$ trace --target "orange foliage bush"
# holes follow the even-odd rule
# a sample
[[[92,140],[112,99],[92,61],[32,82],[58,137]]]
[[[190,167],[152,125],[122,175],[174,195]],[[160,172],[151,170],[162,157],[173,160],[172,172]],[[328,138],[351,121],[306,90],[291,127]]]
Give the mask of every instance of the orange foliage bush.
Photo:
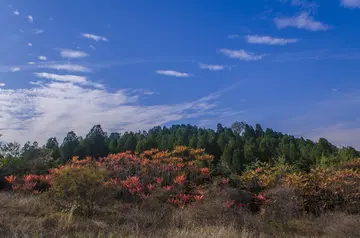
[[[342,169],[338,170],[334,169],[316,169],[307,174],[301,173],[288,175],[284,178],[283,185],[295,188],[297,192],[303,199],[304,203],[303,205],[305,210],[318,214],[327,210],[334,210],[338,209],[344,211],[355,213],[360,212],[360,172],[348,169]]]
[[[213,156],[204,153],[204,149],[193,149],[182,146],[178,146],[172,151],[160,151],[156,149],[145,151],[141,154],[133,154],[129,151],[123,153],[113,154],[96,161],[89,157],[82,160],[75,156],[68,164],[60,166],[49,171],[49,175],[44,176],[32,175],[27,175],[21,180],[13,176],[7,177],[7,181],[12,184],[14,190],[23,190],[38,193],[45,191],[50,187],[49,193],[54,200],[59,201],[66,201],[63,206],[71,206],[75,204],[80,207],[83,212],[89,214],[92,212],[94,206],[99,204],[98,198],[105,188],[109,194],[118,194],[114,196],[123,201],[135,203],[139,202],[160,191],[168,197],[166,200],[168,203],[181,208],[194,202],[200,202],[204,199],[204,194],[197,191],[198,187],[209,182],[211,178],[210,164]],[[47,189],[38,189],[39,184],[47,180]]]
[[[249,170],[243,173],[239,178],[240,182],[244,182],[245,186],[249,186],[249,184],[254,182],[255,179],[256,181],[260,187],[261,191],[262,190],[273,188],[280,184],[285,175],[289,174],[292,170],[292,166],[285,165],[279,164],[281,165],[273,166],[269,166],[261,168],[257,168],[254,170]]]

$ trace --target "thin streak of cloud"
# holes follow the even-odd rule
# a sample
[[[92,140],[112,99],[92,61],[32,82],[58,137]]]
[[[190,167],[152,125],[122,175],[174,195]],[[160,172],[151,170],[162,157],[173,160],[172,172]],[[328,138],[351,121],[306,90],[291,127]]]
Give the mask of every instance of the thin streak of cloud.
[[[44,72],[40,72],[38,73],[34,73],[34,74],[36,77],[48,79],[57,81],[66,82],[83,85],[91,86],[97,88],[103,89],[105,87],[102,84],[93,82],[87,80],[87,77],[83,76],[73,75],[63,75],[48,73]]]
[[[71,72],[91,72],[91,68],[90,70],[88,67],[80,65],[68,64],[46,64],[44,65],[40,65],[39,68],[45,68],[59,70],[63,70]]]
[[[0,81],[0,87],[3,87],[7,85],[5,83],[1,83]]]
[[[28,45],[30,48],[33,44],[29,42]]]
[[[218,71],[222,70],[226,68],[226,66],[222,65],[216,65],[206,64],[200,63],[199,66],[202,69],[206,69],[212,71]]]
[[[38,56],[38,59],[44,61],[48,60],[47,59],[47,57],[45,56]]]
[[[190,74],[176,71],[172,70],[157,70],[156,73],[162,75],[168,76],[181,77],[186,77],[184,78],[190,77]]]
[[[33,29],[32,32],[34,34],[40,34],[44,32],[44,30],[40,29]]]
[[[245,52],[247,51],[240,49],[242,50],[240,50],[221,49],[220,48],[219,52],[231,58],[236,59],[247,61],[254,61],[261,60],[265,55],[263,54],[261,55],[249,52]]]
[[[44,78],[58,81],[75,83],[84,84],[88,83],[86,77],[82,76],[70,75],[61,75],[48,73],[42,72],[40,73],[34,73],[34,75],[40,78]]]
[[[88,54],[87,53],[82,51],[78,51],[67,49],[61,49],[60,53],[61,57],[66,58],[83,58],[88,56]]]
[[[82,35],[82,37],[94,40],[98,42],[99,41],[103,41],[105,42],[109,40],[105,37],[92,34],[88,33],[84,33],[80,35]]]
[[[274,20],[275,23],[278,28],[281,29],[292,27],[300,29],[303,29],[311,31],[327,31],[330,27],[326,24],[319,21],[317,21],[306,12],[303,12],[299,15],[294,17],[276,18]]]
[[[341,0],[342,7],[343,6],[347,8],[360,8],[360,0]]]
[[[281,45],[281,46],[293,43],[297,43],[298,41],[298,39],[297,39],[277,38],[269,36],[250,35],[248,35],[247,37],[246,35],[247,42],[251,44],[257,44],[276,45]]]
[[[14,11],[13,12],[14,15],[19,16],[20,14],[20,13],[17,9]]]

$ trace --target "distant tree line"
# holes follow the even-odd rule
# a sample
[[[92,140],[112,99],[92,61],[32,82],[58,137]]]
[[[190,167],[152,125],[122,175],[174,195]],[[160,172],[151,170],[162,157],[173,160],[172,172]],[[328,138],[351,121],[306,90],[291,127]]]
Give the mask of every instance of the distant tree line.
[[[317,142],[280,133],[269,128],[265,130],[258,124],[254,127],[243,122],[235,122],[230,128],[217,124],[217,130],[201,128],[190,125],[174,125],[170,127],[162,127],[158,126],[146,131],[118,133],[113,133],[109,135],[103,131],[100,125],[95,125],[84,138],[76,135],[74,131],[68,132],[60,145],[56,138],[49,138],[45,145],[39,146],[37,142],[32,143],[28,142],[22,146],[16,142],[0,144],[0,176],[8,174],[19,174],[32,172],[39,173],[45,173],[49,168],[68,162],[74,155],[82,158],[89,156],[100,158],[113,153],[125,152],[129,150],[139,152],[153,148],[157,148],[161,150],[172,150],[175,146],[182,145],[194,148],[204,148],[207,153],[213,154],[215,158],[213,166],[218,172],[240,173],[245,170],[257,166],[262,163],[285,163],[293,165],[298,169],[308,171],[315,166],[324,166],[352,159],[360,155],[358,151],[351,147],[338,148],[323,138]]]

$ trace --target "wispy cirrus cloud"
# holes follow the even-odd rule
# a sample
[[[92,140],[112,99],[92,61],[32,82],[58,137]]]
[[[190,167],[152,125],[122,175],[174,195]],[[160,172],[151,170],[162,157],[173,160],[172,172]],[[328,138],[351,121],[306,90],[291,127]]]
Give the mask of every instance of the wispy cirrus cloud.
[[[26,63],[29,65],[34,65],[35,63],[36,62],[31,62],[33,61]]]
[[[90,71],[92,70],[85,66],[72,64],[43,64],[45,65],[40,65],[39,68],[45,68],[59,70],[59,71],[62,70],[72,72],[92,72]]]
[[[260,60],[266,55],[262,54],[262,55],[250,52],[246,52],[244,49],[239,50],[221,49],[220,48],[219,52],[231,58],[236,59],[247,61],[255,61]]]
[[[40,78],[44,78],[46,79],[64,82],[67,82],[75,84],[90,86],[97,88],[104,88],[104,85],[103,85],[99,83],[92,82],[87,80],[87,77],[83,76],[73,75],[62,75],[49,73],[43,72],[39,72],[41,73],[34,73],[34,75]]]
[[[27,18],[30,23],[33,23],[34,21],[33,17],[30,15],[29,14]]]
[[[0,87],[3,87],[7,85],[5,83],[1,83],[0,81]]]
[[[28,45],[30,48],[33,44],[29,42]]]
[[[223,65],[207,64],[200,63],[199,66],[202,69],[206,69],[212,71],[218,71],[222,70],[226,68],[227,67]]]
[[[34,29],[30,31],[34,34],[40,34],[44,32],[44,30],[40,29]]]
[[[300,29],[303,29],[311,31],[326,31],[331,28],[330,27],[330,26],[326,24],[319,21],[317,21],[306,12],[302,12],[300,15],[293,17],[275,18],[274,21],[277,27],[280,29],[292,27]]]
[[[105,37],[101,36],[88,33],[82,33],[81,36],[85,38],[91,39],[97,41],[103,41],[105,42],[109,40]]]
[[[47,59],[47,57],[45,56],[38,56],[38,59],[44,61],[48,60]]]
[[[42,72],[40,73],[34,73],[34,75],[40,78],[42,78],[59,81],[66,82],[76,83],[81,84],[87,84],[87,79],[85,76],[69,75],[63,75],[48,73]]]
[[[275,45],[285,45],[298,42],[298,39],[297,39],[277,38],[269,36],[250,35],[248,35],[247,37],[246,35],[247,42],[251,44],[258,44]]]
[[[156,73],[162,75],[168,76],[181,77],[186,77],[184,78],[190,77],[190,74],[176,71],[172,70],[157,70]]]
[[[317,3],[313,1],[301,0],[281,0],[281,2],[285,3],[289,3],[293,6],[300,7],[305,10],[312,11],[316,10],[318,8],[318,4]]]
[[[62,139],[68,131],[74,131],[79,135],[85,135],[93,125],[101,123],[104,130],[122,132],[130,130],[135,131],[149,129],[158,125],[162,126],[169,123],[173,123],[183,119],[192,118],[200,118],[209,114],[217,111],[217,102],[222,93],[215,93],[193,100],[191,100],[176,104],[166,104],[142,105],[139,100],[144,93],[141,91],[136,92],[123,89],[120,89],[114,92],[110,92],[104,89],[95,89],[86,87],[68,82],[56,81],[48,82],[33,82],[33,87],[26,89],[4,89],[0,90],[0,128],[4,138],[9,141],[18,141],[22,144],[25,140],[36,141],[43,144],[50,137],[55,136]],[[23,137],[25,132],[26,138]]]
[[[19,16],[20,14],[20,13],[17,9],[13,11],[13,14]]]
[[[341,0],[341,3],[344,7],[349,8],[360,8],[360,0]]]
[[[81,51],[77,51],[69,49],[61,49],[60,52],[61,57],[66,58],[83,58],[88,56],[89,55],[85,52]]]

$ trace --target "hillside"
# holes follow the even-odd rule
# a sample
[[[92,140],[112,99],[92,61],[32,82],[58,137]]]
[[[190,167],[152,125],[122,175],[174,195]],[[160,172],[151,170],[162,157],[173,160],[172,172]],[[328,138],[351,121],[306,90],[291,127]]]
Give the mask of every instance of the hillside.
[[[29,173],[43,173],[52,167],[69,162],[74,155],[83,158],[90,156],[96,158],[104,157],[108,155],[128,151],[141,152],[154,148],[161,150],[172,150],[177,146],[187,146],[191,148],[203,148],[208,153],[215,157],[212,165],[221,173],[238,174],[248,169],[254,168],[266,163],[273,165],[279,162],[293,165],[300,171],[308,171],[313,167],[330,165],[354,159],[360,155],[353,147],[338,148],[323,138],[316,142],[302,138],[298,138],[268,129],[264,129],[258,124],[254,127],[243,122],[235,122],[230,128],[224,127],[219,123],[216,130],[201,128],[189,125],[174,125],[170,127],[156,127],[147,131],[140,132],[110,133],[104,132],[99,124],[94,126],[84,138],[72,131],[59,143],[57,138],[49,138],[46,144],[41,146],[36,142],[28,142],[22,146],[15,142],[0,145],[0,176]]]
[[[213,165],[215,157],[202,150],[177,145],[173,151],[162,151],[154,149],[134,154],[129,151],[110,155],[100,159],[74,157],[67,163],[53,168],[44,174],[29,174],[4,176],[7,190],[0,192],[0,231],[3,236],[10,237],[28,236],[35,237],[202,237],[355,237],[360,233],[358,224],[360,209],[359,199],[360,191],[360,158],[325,168],[315,168],[308,172],[299,172],[294,165],[279,163],[246,170],[241,176],[234,174],[220,174]]]

